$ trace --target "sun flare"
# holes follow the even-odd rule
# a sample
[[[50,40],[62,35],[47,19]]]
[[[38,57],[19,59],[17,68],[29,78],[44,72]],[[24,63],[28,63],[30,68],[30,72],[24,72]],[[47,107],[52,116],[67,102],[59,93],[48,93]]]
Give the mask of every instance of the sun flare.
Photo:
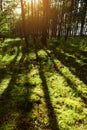
[[[21,8],[16,8],[14,12],[15,12],[15,13],[20,15],[21,13]]]
[[[23,0],[27,3],[24,4],[29,5],[30,5],[31,8],[32,3],[34,7],[37,7],[40,3],[41,0]],[[14,13],[15,11],[15,13],[20,15],[21,13],[21,9],[20,5],[15,9]]]
[[[40,0],[24,0],[28,3],[31,4],[32,2],[36,4],[40,4],[39,3]]]

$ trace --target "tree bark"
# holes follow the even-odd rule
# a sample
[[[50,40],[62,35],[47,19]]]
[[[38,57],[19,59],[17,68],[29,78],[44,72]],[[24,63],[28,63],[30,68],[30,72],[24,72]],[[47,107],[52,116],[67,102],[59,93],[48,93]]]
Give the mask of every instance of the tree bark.
[[[29,45],[28,40],[26,28],[26,22],[25,17],[24,4],[23,0],[20,0],[21,4],[21,9],[22,21],[23,34],[25,39],[26,47],[27,52],[28,50],[28,43]]]

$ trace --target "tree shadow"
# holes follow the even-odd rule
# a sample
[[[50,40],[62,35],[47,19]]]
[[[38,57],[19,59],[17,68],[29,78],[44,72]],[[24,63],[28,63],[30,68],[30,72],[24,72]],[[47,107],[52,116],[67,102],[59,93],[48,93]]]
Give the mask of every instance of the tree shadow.
[[[30,114],[32,109],[34,106],[34,105],[38,106],[37,105],[35,101],[31,101],[30,97],[32,93],[31,89],[37,85],[35,83],[35,85],[29,82],[29,80],[27,76],[27,74],[29,74],[31,67],[29,67],[32,62],[30,61],[29,60],[29,55],[32,51],[33,50],[29,49],[29,53],[26,52],[26,50],[27,49],[23,48],[21,50],[22,51],[22,55],[20,60],[18,62],[17,57],[18,59],[19,53],[20,52],[18,49],[17,53],[18,52],[13,61],[7,66],[6,71],[4,69],[5,73],[5,76],[8,72],[10,74],[11,78],[11,79],[7,87],[3,93],[0,97],[0,126],[1,130],[4,124],[8,124],[8,120],[9,121],[12,114],[14,113],[18,113],[18,117],[15,120],[15,128],[13,129],[20,130],[29,130],[27,129],[33,130],[35,126],[35,122],[32,120],[31,119],[32,114]],[[18,77],[19,79],[20,75],[24,76],[25,78],[23,82],[18,82]],[[35,66],[36,62],[33,62],[33,63]],[[17,60],[17,62],[15,61]]]
[[[13,55],[15,52],[15,47],[19,48],[21,45],[21,40],[17,40],[16,39],[12,40],[4,42],[1,48],[2,52],[1,50],[2,56],[3,58],[7,53],[11,55]]]
[[[62,62],[61,63],[70,68],[68,69],[81,80],[86,84],[87,84],[87,64],[86,63],[83,65],[79,64],[81,63],[76,62],[76,59],[73,57],[66,55],[66,54],[59,51],[55,49],[56,50],[52,49],[52,55],[53,53],[56,57],[58,59]]]
[[[22,98],[24,99],[20,101],[16,101],[18,102],[17,105],[18,103],[17,107],[17,111],[18,110],[20,114],[19,117],[16,122],[16,130],[20,130],[18,129],[23,130],[27,130],[32,127],[33,122],[31,125],[29,117],[26,115],[30,115],[29,114],[34,106],[34,104],[30,99],[31,94],[32,84],[31,84],[27,81],[24,83],[25,91]]]
[[[2,125],[4,120],[7,120],[4,118],[9,117],[6,115],[9,115],[12,111],[13,108],[12,107],[11,102],[13,104],[11,93],[13,89],[14,91],[14,85],[16,81],[18,73],[18,69],[19,61],[17,64],[16,61],[19,54],[19,49],[18,47],[17,53],[15,57],[10,64],[7,65],[6,70],[3,71],[5,72],[1,74],[1,77],[2,79],[5,78],[5,77],[8,73],[11,78],[10,81],[2,95],[0,95],[0,128],[1,126]]]
[[[8,121],[9,117],[12,113],[14,109],[14,105],[11,104],[14,104],[13,98],[11,94],[14,89],[14,85],[16,81],[17,75],[16,70],[16,66],[14,65],[15,68],[14,69],[11,76],[11,79],[7,87],[3,93],[0,97],[0,128],[3,124],[3,123]]]
[[[52,103],[50,97],[48,88],[46,78],[45,78],[42,65],[37,52],[37,47],[36,50],[36,57],[39,64],[39,74],[42,81],[42,87],[44,94],[44,96],[47,108],[49,120],[49,127],[53,130],[59,130],[58,122],[56,116],[54,109],[52,105]]]
[[[71,79],[64,74],[63,73],[61,70],[63,68],[60,67],[59,69],[58,65],[56,65],[52,57],[51,58],[51,54],[50,54],[46,51],[48,55],[51,59],[52,63],[53,62],[55,70],[62,76],[63,76],[69,86],[71,87],[74,92],[76,97],[79,97],[77,96],[81,97],[85,104],[87,103],[87,99],[85,95],[79,91],[78,91],[77,87],[78,87]]]
[[[17,51],[15,56],[13,60],[8,64],[4,67],[0,69],[0,73],[1,71],[0,76],[0,83],[7,75],[11,75],[11,73],[12,73],[15,66],[15,63],[20,52],[19,46],[18,48],[17,46]]]
[[[47,54],[51,60],[53,64],[55,70],[62,76],[63,76],[67,83],[72,89],[75,94],[76,97],[79,97],[77,96],[81,97],[85,104],[87,103],[87,99],[85,95],[79,91],[78,90],[77,86],[78,87],[69,77],[68,77],[61,71],[62,67],[61,65],[61,68],[59,63],[59,65],[57,64],[56,66],[56,62],[55,64],[53,57],[51,57],[52,55],[51,56],[52,52],[51,54],[45,49],[45,50]],[[56,57],[55,55],[54,59]]]
[[[32,86],[28,81],[28,79],[24,79],[26,80],[22,83],[17,83],[17,81],[20,73],[21,74],[26,76],[27,68],[27,62],[28,61],[24,61],[24,57],[21,57],[20,61],[18,62],[16,62],[19,52],[19,50],[17,54],[14,59],[9,66],[8,71],[11,72],[11,78],[8,85],[7,86],[7,87],[3,93],[0,97],[0,129],[2,129],[3,125],[8,123],[8,121],[9,121],[12,114],[16,112],[18,112],[20,115],[18,119],[18,121],[16,125],[17,125],[17,129],[19,130],[20,129],[25,130],[25,129],[27,130],[28,126],[28,121],[25,125],[24,123],[25,117],[26,119],[27,112],[30,112],[33,106],[33,104],[30,100],[29,98],[31,94],[31,93],[30,89],[31,91]],[[23,90],[25,91],[21,92],[22,91],[22,86],[25,89]],[[24,53],[23,56],[27,57],[26,53],[25,55]],[[27,58],[25,59],[27,60]],[[19,93],[23,93],[21,94]]]
[[[85,95],[79,91],[78,90],[78,86],[68,77],[64,74],[62,73],[61,69],[60,69],[56,67],[55,69],[63,78],[64,76],[64,78],[69,86],[70,86],[74,93],[74,96],[77,97],[81,97],[81,99],[85,102],[83,103],[87,104],[87,99]],[[53,61],[54,65],[56,64],[54,63]]]
[[[61,48],[61,50],[65,51],[63,52],[66,53],[69,55],[75,56],[76,59],[80,60],[85,63],[87,63],[87,51],[80,50],[77,48],[69,45],[65,47],[64,45],[62,48],[61,47],[60,45],[59,48]],[[56,49],[56,48],[55,47],[55,49]]]

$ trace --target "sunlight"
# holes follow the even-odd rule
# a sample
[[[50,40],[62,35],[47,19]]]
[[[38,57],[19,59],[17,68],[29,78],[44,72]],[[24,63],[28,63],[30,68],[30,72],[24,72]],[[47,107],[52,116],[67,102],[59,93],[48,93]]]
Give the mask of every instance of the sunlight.
[[[11,77],[9,76],[10,77],[6,77],[1,81],[0,86],[0,95],[2,95],[7,88],[9,83],[10,83]]]
[[[15,13],[20,15],[21,13],[21,8],[16,8],[15,11]]]
[[[40,0],[25,0],[27,6],[29,4],[30,6],[33,2],[34,6],[36,6],[40,4]],[[21,10],[20,6],[16,8],[14,12],[19,15],[21,14]]]
[[[25,0],[26,2],[30,4],[32,3],[36,4],[39,4],[39,0]]]

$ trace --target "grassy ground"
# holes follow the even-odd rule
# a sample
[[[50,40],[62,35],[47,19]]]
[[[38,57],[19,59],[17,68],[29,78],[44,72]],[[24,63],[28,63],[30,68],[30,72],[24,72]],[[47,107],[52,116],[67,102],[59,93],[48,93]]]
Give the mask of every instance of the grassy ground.
[[[22,45],[23,43],[18,39],[7,39],[4,43],[0,43],[0,130],[87,130],[87,38],[80,39],[82,38],[76,37],[78,38],[71,38],[65,43],[62,38],[59,42],[55,39],[53,39],[48,41],[49,44],[48,47],[43,49],[41,44],[37,40],[36,46],[38,43],[37,50],[31,40],[29,51],[29,54],[25,55]]]

